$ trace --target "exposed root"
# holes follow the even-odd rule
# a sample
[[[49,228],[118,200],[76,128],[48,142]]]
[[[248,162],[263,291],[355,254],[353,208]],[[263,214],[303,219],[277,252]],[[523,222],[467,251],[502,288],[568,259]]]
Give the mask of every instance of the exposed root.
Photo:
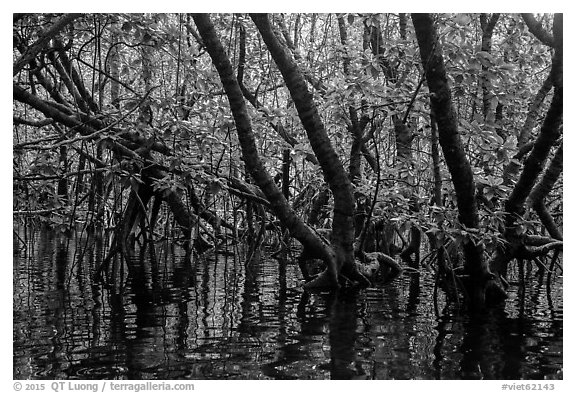
[[[332,274],[327,270],[325,270],[313,279],[305,284],[304,285],[305,290],[323,289],[328,289],[330,288],[337,289],[341,286],[336,279],[335,281]]]
[[[354,284],[361,287],[368,287],[372,285],[372,283],[363,272],[358,269],[358,266],[363,264],[356,262],[356,268],[351,270],[345,274],[342,274],[345,278],[349,280]]]

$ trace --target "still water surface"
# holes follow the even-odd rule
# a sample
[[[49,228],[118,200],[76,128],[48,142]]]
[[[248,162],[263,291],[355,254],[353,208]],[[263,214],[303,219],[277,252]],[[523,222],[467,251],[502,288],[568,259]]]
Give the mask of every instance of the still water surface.
[[[13,379],[337,379],[562,379],[563,312],[561,276],[556,278],[549,294],[544,283],[527,285],[523,301],[518,287],[513,287],[505,308],[471,318],[457,313],[457,305],[444,306],[441,301],[436,314],[433,302],[434,275],[425,269],[421,275],[406,274],[391,283],[354,293],[333,295],[304,293],[297,265],[289,264],[283,269],[275,259],[261,257],[247,266],[235,256],[209,255],[191,261],[167,245],[157,244],[155,264],[147,256],[138,274],[112,286],[93,282],[91,276],[102,255],[84,251],[77,241],[60,239],[49,233],[42,233],[29,242],[27,251],[14,252],[13,347]]]

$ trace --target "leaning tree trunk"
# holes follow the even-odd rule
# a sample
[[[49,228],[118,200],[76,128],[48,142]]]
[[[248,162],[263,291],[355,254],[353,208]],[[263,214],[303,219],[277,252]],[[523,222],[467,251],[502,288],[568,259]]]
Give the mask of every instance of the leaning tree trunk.
[[[243,158],[249,171],[255,182],[270,202],[270,206],[282,223],[287,227],[291,234],[313,253],[323,259],[328,264],[328,271],[317,283],[327,284],[338,286],[337,278],[342,264],[338,251],[331,248],[323,242],[321,238],[296,215],[266,169],[259,156],[250,118],[248,114],[242,91],[234,74],[231,64],[211,22],[208,14],[195,14],[193,18],[197,26],[205,46],[218,72],[229,102],[236,126],[239,142],[241,146]],[[267,15],[262,16],[256,16],[253,18],[269,25]],[[326,160],[323,154],[317,154],[319,161]],[[352,238],[350,242],[350,252],[352,252]],[[267,30],[273,35],[269,26]],[[324,162],[322,167],[328,164]],[[351,223],[351,214],[349,219]]]
[[[547,209],[545,203],[545,199],[551,191],[562,172],[563,166],[563,145],[560,145],[542,178],[533,190],[529,197],[532,203],[532,206],[538,215],[543,224],[552,238],[559,240],[563,240],[562,233],[554,221],[553,217]]]
[[[554,85],[554,94],[550,106],[543,124],[530,154],[526,160],[523,170],[511,194],[505,203],[506,212],[509,213],[508,218],[507,226],[512,226],[516,220],[516,217],[524,213],[525,203],[536,182],[539,175],[543,170],[551,149],[561,135],[561,127],[563,116],[563,87],[562,83],[563,77],[563,61],[562,14],[557,14],[554,19],[554,46],[555,52],[552,63],[551,77]]]
[[[554,18],[553,31],[553,40],[550,44],[554,47],[554,55],[550,75],[554,88],[554,93],[547,113],[537,138],[529,155],[526,160],[521,174],[511,193],[505,203],[506,221],[506,229],[504,235],[507,242],[505,246],[501,247],[491,264],[492,270],[505,277],[508,261],[520,256],[525,251],[524,237],[522,232],[517,230],[518,224],[518,219],[524,215],[526,208],[526,202],[544,168],[552,147],[556,144],[561,135],[561,127],[563,118],[563,14],[556,14]],[[541,38],[541,32],[536,35],[545,43],[548,43],[550,38],[546,35]]]
[[[466,155],[458,130],[458,120],[452,103],[451,92],[448,82],[440,43],[432,17],[428,14],[411,14],[420,50],[421,58],[429,89],[431,93],[430,99],[431,107],[436,117],[440,142],[456,193],[460,224],[466,229],[472,231],[477,230],[479,226],[479,219],[475,195],[475,184],[471,167]],[[465,258],[465,271],[469,277],[468,288],[472,307],[482,307],[485,302],[485,290],[488,282],[493,276],[486,261],[483,256],[483,247],[471,241],[467,241],[463,246]]]
[[[529,110],[524,123],[517,137],[517,145],[518,151],[510,162],[505,166],[503,176],[503,184],[507,186],[511,186],[519,173],[521,168],[520,160],[521,160],[529,153],[533,146],[533,142],[531,143],[531,136],[532,130],[536,125],[542,104],[553,86],[552,77],[552,73],[550,73],[545,80],[537,93],[533,98],[529,106]]]
[[[333,194],[334,202],[331,244],[335,255],[337,272],[341,271],[351,278],[360,278],[356,269],[354,254],[354,227],[353,216],[355,204],[352,185],[343,165],[334,149],[319,115],[311,93],[308,88],[304,77],[288,48],[279,41],[266,14],[250,14],[282,75],[291,95],[303,126],[306,131],[309,141],[322,169],[325,179]]]

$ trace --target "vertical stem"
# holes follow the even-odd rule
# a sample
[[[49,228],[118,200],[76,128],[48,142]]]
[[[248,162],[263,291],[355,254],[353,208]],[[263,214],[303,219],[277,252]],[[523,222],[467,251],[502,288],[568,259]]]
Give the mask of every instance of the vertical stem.
[[[438,145],[438,133],[436,119],[435,115],[432,109],[430,114],[431,126],[431,152],[433,164],[434,192],[434,202],[436,206],[441,207],[442,205],[442,181],[440,169],[440,159]]]

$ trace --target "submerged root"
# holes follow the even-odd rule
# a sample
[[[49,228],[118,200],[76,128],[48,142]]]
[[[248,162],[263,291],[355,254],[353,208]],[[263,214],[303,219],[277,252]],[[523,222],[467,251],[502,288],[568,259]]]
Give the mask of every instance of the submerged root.
[[[363,261],[356,259],[354,265],[351,265],[341,271],[339,275],[341,284],[350,283],[354,286],[367,287],[371,286],[374,280],[379,276],[384,278],[384,282],[388,282],[394,279],[402,272],[402,268],[394,259],[380,252],[374,252],[370,253],[364,253],[362,257]],[[328,289],[333,288],[338,289],[340,286],[334,276],[334,272],[330,269],[326,269],[316,276],[312,276],[308,275],[307,269],[303,268],[304,278],[308,281],[303,287],[308,290],[315,289]],[[298,260],[302,268],[306,260]]]

